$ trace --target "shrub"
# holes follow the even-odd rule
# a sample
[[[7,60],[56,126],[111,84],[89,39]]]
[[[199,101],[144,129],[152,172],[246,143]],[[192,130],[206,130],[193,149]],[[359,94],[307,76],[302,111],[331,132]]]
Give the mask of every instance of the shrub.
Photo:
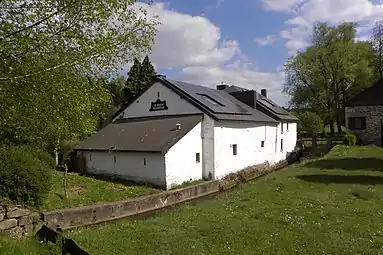
[[[38,206],[43,203],[51,187],[51,176],[52,170],[49,161],[49,156],[44,156],[43,152],[35,151],[31,148],[27,147],[2,147],[0,150],[0,197],[21,204],[29,206]]]
[[[357,141],[357,139],[356,135],[352,133],[350,133],[346,134],[343,138],[343,141],[344,145],[351,146],[355,146]]]

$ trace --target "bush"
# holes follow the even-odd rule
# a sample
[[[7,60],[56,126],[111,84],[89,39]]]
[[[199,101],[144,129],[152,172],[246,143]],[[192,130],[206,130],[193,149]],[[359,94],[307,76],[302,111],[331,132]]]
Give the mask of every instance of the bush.
[[[50,164],[49,156],[44,156],[43,152],[35,151],[31,148],[27,147],[0,147],[0,197],[21,204],[29,206],[38,206],[43,203],[51,187],[51,175],[52,171]]]
[[[348,133],[350,134],[346,134],[343,138],[343,141],[344,145],[351,146],[355,146],[357,141],[357,138],[355,134],[351,133]]]

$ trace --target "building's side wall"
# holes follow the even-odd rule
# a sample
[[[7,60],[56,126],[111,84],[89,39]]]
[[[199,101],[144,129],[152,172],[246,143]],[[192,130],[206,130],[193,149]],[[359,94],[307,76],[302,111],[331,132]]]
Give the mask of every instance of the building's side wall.
[[[278,162],[285,159],[294,149],[296,145],[297,139],[297,123],[293,123],[291,122],[287,124],[286,122],[280,122],[277,127],[277,138],[275,155],[274,162]],[[282,149],[281,143],[283,138],[283,147]],[[282,130],[282,126],[283,124],[283,128]]]
[[[79,154],[83,154],[86,159],[87,172],[91,174],[113,176],[123,179],[141,183],[149,183],[161,187],[166,187],[165,168],[165,157],[160,153],[130,152],[110,152],[88,151],[78,152]]]
[[[346,127],[349,128],[349,118],[354,117],[366,117],[366,129],[362,130],[351,130],[355,133],[361,138],[364,143],[370,143],[378,145],[381,145],[381,122],[383,119],[383,106],[358,106],[354,107],[346,107],[345,111]]]
[[[275,159],[276,124],[248,123],[240,122],[220,121],[215,124],[214,132],[215,162],[215,172],[216,178],[221,178],[230,173],[235,172],[249,166],[263,163],[267,161],[273,163]],[[233,155],[233,145],[237,144],[237,155]],[[264,147],[261,147],[261,142],[264,141]]]
[[[126,118],[145,117],[154,116],[176,115],[185,114],[191,114],[200,113],[202,112],[177,94],[159,82],[154,84],[137,99],[124,110],[117,118],[121,118],[119,117]],[[150,111],[151,106],[151,102],[154,102],[158,99],[162,101],[166,101],[167,110]]]
[[[201,127],[201,123],[199,123],[187,134],[181,139],[172,147],[168,151],[165,156],[166,174],[166,181],[168,189],[175,186],[183,183],[187,181],[190,181],[202,179],[202,150]],[[197,153],[199,153],[199,162],[197,162]]]

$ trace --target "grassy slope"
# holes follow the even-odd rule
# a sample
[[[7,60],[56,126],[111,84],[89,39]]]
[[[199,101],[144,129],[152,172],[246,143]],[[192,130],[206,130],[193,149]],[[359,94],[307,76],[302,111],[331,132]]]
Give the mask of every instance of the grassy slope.
[[[95,179],[90,177],[82,176],[75,174],[67,174],[67,189],[68,199],[64,199],[63,178],[63,173],[61,172],[55,171],[53,175],[53,186],[45,203],[42,208],[44,210],[51,210],[70,207],[74,207],[92,204],[109,201],[115,201],[127,199],[156,193],[162,191],[145,186],[126,186],[121,184],[105,181]]]
[[[383,251],[383,150],[377,148],[359,147],[351,148],[337,147],[328,156],[320,161],[292,167],[277,173],[271,174],[235,190],[221,195],[218,199],[202,202],[195,205],[190,204],[145,220],[131,221],[127,220],[75,230],[69,233],[82,246],[92,254],[124,254],[128,252],[134,254],[377,254]],[[320,168],[335,168],[321,170]]]
[[[383,149],[364,147],[345,148],[339,145],[327,156],[321,160],[295,166],[267,176],[227,193],[222,194],[216,199],[191,204],[159,214],[146,220],[125,220],[71,231],[67,234],[75,239],[77,243],[93,255],[98,254],[248,254],[378,254],[383,252]],[[48,248],[42,253],[34,248],[28,253],[11,253],[9,249],[3,254],[50,254]],[[30,241],[24,241],[29,248],[34,244]],[[16,242],[8,241],[8,248]],[[0,247],[0,255],[5,250]]]

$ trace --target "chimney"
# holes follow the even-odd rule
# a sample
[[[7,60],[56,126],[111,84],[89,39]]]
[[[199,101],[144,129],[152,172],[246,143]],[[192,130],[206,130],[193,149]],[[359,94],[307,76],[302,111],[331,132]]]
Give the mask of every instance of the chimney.
[[[176,130],[180,130],[181,129],[181,125],[182,124],[178,123],[176,125]]]
[[[261,89],[261,95],[267,98],[267,90],[265,89]]]
[[[216,86],[216,89],[219,90],[224,90],[229,87],[229,86],[225,84],[222,82],[221,83],[221,84]]]

